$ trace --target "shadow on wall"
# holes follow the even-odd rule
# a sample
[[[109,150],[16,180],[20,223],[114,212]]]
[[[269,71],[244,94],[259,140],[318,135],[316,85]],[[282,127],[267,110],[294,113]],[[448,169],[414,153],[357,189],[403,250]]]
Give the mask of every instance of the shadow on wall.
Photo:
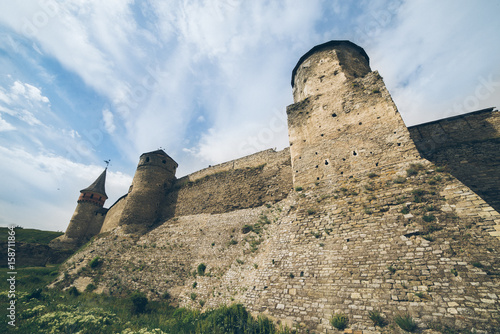
[[[500,212],[500,112],[491,108],[481,110],[457,116],[409,127],[410,134],[422,156],[439,166],[446,167],[448,171],[482,198],[496,210]]]

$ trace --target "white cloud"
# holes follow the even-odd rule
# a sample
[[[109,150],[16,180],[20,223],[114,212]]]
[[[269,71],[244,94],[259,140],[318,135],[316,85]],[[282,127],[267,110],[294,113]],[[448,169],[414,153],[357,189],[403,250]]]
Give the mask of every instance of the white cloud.
[[[114,123],[114,117],[112,112],[107,109],[103,109],[102,111],[102,115],[106,131],[111,134],[116,130],[116,127]]]
[[[15,127],[3,119],[1,117],[1,113],[0,116],[0,132],[5,131],[11,131],[16,129]]]

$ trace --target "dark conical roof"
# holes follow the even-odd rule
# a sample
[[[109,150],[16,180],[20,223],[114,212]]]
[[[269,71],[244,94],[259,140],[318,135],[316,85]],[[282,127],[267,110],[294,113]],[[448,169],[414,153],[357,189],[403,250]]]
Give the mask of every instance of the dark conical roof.
[[[80,192],[92,192],[97,193],[103,195],[107,198],[107,196],[105,192],[105,184],[107,167],[101,174],[90,186],[86,188],[81,190]]]

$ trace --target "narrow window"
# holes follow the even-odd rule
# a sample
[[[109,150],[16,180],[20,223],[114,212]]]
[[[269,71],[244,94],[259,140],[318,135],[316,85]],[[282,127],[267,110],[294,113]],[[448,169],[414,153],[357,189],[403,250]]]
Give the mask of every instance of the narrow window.
[[[146,159],[146,162],[149,162],[150,158],[148,156]]]

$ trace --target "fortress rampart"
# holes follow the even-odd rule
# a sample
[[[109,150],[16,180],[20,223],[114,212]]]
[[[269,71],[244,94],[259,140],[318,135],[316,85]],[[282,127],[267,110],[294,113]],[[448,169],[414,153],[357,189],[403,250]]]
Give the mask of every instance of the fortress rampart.
[[[130,290],[142,290],[152,299],[160,299],[166,291],[177,305],[203,309],[239,302],[256,314],[266,314],[296,328],[299,333],[338,333],[329,322],[333,314],[346,314],[350,329],[364,334],[401,333],[393,319],[401,313],[411,315],[422,331],[440,325],[459,332],[495,333],[500,327],[500,235],[499,190],[499,112],[490,109],[425,124],[407,129],[379,74],[370,70],[368,57],[362,48],[347,41],[333,41],[315,47],[300,59],[292,74],[294,103],[287,108],[290,147],[281,151],[268,150],[202,170],[175,180],[175,163],[161,150],[142,155],[130,191],[108,210],[100,235],[63,265],[65,272],[54,284],[64,287],[94,280],[100,292],[123,294]],[[370,319],[370,311],[378,311],[391,325],[377,328]],[[99,271],[80,270],[96,256],[104,260]],[[207,267],[204,275],[193,274],[202,262]]]

